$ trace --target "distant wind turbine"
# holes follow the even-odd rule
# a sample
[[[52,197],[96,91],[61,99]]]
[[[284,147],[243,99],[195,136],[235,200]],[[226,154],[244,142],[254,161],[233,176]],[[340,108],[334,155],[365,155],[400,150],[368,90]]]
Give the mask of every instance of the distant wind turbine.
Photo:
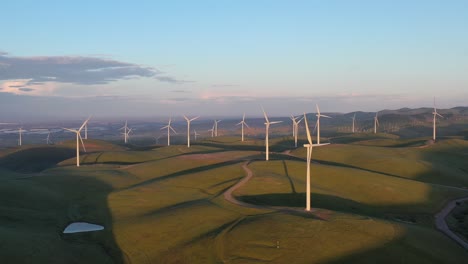
[[[123,128],[124,132],[121,134],[124,135],[124,143],[127,144],[128,140],[129,131],[128,133],[129,128],[127,124],[129,123],[126,121],[125,120],[125,125],[121,128],[118,130],[122,130]]]
[[[215,124],[213,124],[213,127],[207,131],[211,132],[211,137],[214,137],[215,128]]]
[[[65,130],[76,133],[76,166],[78,167],[80,166],[79,151],[79,142],[81,141],[82,146],[84,151],[86,152],[85,146],[80,133],[88,121],[90,119],[88,119],[84,121],[84,122],[78,130],[73,129],[63,128]]]
[[[200,134],[195,131],[197,130],[193,130],[194,132],[194,138],[196,142],[198,136],[200,136]]]
[[[297,143],[298,131],[299,123],[304,119],[302,118],[298,120],[300,121],[297,121],[297,118],[299,117],[295,117],[291,115],[291,119],[293,123],[293,135],[295,143],[295,147],[297,148]]]
[[[168,125],[161,128],[162,129],[160,130],[168,128],[167,129],[167,146],[170,146],[170,133],[171,129],[174,133],[178,134],[177,133],[173,128],[171,125],[171,117],[168,122]]]
[[[241,125],[241,137],[243,143],[244,141],[244,125],[248,127],[249,129],[249,127],[245,121],[245,112],[243,115],[242,121],[241,121],[237,124],[235,125]]]
[[[433,141],[437,140],[436,139],[436,116],[438,116],[442,118],[444,117],[438,113],[436,108],[435,101],[435,96],[434,98],[434,110],[432,114],[433,114]]]
[[[19,131],[19,136],[18,145],[21,146],[22,146],[22,134],[23,130],[22,127],[20,127],[18,133]]]
[[[378,133],[377,132],[377,128],[379,125],[378,116],[378,112],[376,112],[376,114],[374,118],[374,134]]]
[[[306,147],[307,155],[307,161],[306,182],[306,211],[310,211],[311,207],[311,200],[310,179],[310,171],[311,157],[313,148],[313,144],[312,139],[309,128],[305,112],[304,114],[304,118],[308,143],[309,144],[304,144],[304,147]]]
[[[266,154],[266,161],[270,160],[269,159],[269,128],[271,124],[275,124],[283,122],[281,121],[276,121],[270,122],[265,111],[262,106],[262,109],[265,119],[266,132],[265,136]]]
[[[51,133],[49,129],[47,136],[45,140],[47,145],[49,145],[51,143],[50,136]]]
[[[317,128],[317,144],[320,145],[320,117],[331,118],[330,116],[324,115],[321,114],[319,108],[318,104],[316,104],[316,108],[317,112],[316,117],[317,115],[317,124],[316,122]]]
[[[190,148],[190,125],[191,121],[195,120],[200,117],[198,116],[191,119],[187,118],[185,115],[183,116],[187,122],[187,147]]]
[[[356,112],[352,118],[351,117],[352,121],[352,133],[355,133],[355,126]]]
[[[216,138],[218,135],[218,123],[222,120],[214,120],[214,132]]]
[[[87,128],[88,124],[87,122],[84,128],[85,132],[85,136],[84,139],[88,139],[88,126]],[[91,118],[91,116],[89,116],[88,120],[92,119]]]

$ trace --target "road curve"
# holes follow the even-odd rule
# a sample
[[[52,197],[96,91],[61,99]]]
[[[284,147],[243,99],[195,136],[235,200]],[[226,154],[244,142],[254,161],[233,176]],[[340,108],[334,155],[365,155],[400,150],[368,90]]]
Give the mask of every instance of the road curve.
[[[466,249],[468,249],[468,243],[464,240],[462,239],[449,228],[445,220],[448,214],[456,207],[456,203],[459,202],[463,202],[468,200],[468,197],[464,197],[466,198],[462,198],[454,200],[448,203],[440,212],[435,215],[435,221],[437,229],[438,229]]]

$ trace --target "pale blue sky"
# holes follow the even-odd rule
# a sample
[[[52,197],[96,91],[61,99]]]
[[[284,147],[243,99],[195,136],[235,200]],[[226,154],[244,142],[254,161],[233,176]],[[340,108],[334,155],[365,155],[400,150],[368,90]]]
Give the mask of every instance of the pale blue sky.
[[[5,93],[21,94],[16,99],[24,104],[21,109],[32,108],[31,99],[20,101],[27,96],[42,97],[43,111],[55,112],[59,105],[55,101],[77,97],[117,98],[136,115],[157,115],[178,114],[190,111],[196,114],[236,114],[243,111],[239,106],[254,114],[259,114],[258,105],[263,103],[273,114],[311,112],[315,103],[320,103],[325,111],[348,111],[363,110],[372,111],[389,108],[430,106],[434,95],[442,108],[468,104],[468,1],[354,1],[350,0],[328,1],[25,1],[10,1],[0,4],[2,14],[0,52],[7,53],[0,56],[0,101],[11,102],[11,98]],[[110,111],[90,103],[89,108],[110,115]],[[101,73],[102,61],[106,62],[106,71]],[[71,68],[59,67],[64,60]],[[99,71],[98,75],[88,75],[94,71]],[[84,62],[76,57],[91,59]],[[2,104],[0,108],[13,107]],[[42,57],[38,67],[38,56]],[[120,114],[115,108],[112,113]]]

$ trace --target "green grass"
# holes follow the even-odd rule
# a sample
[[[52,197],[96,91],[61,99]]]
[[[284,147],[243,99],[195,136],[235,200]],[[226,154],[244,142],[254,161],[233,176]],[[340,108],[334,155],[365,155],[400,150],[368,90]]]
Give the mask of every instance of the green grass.
[[[272,154],[269,162],[262,161],[264,148],[262,139],[250,139],[243,143],[236,137],[219,137],[198,142],[189,149],[181,145],[157,148],[139,146],[128,149],[104,142],[90,141],[91,151],[81,156],[82,167],[74,167],[74,155],[42,155],[63,149],[74,150],[74,145],[56,145],[40,151],[41,147],[18,150],[3,150],[0,154],[0,176],[0,259],[6,263],[200,263],[260,263],[264,262],[279,263],[461,263],[468,253],[433,227],[432,216],[449,199],[468,195],[466,191],[433,184],[461,186],[467,182],[466,162],[467,142],[457,139],[443,140],[426,148],[415,148],[410,141],[387,138],[369,140],[362,144],[335,144],[314,149],[313,158],[324,163],[312,165],[312,203],[315,213],[311,215],[302,214],[305,197],[305,162],[298,159],[306,156],[302,147],[291,153],[299,157],[295,159],[283,154]],[[255,172],[252,180],[234,194],[242,200],[260,205],[298,207],[298,212],[287,212],[270,208],[258,209],[241,207],[225,201],[222,193],[246,175],[241,166],[247,160],[255,160],[248,166]],[[105,231],[82,234],[61,234],[64,227],[72,221],[85,221],[105,225]],[[292,142],[290,137],[272,139],[273,149],[279,152],[291,147]],[[26,167],[35,163],[40,165]]]

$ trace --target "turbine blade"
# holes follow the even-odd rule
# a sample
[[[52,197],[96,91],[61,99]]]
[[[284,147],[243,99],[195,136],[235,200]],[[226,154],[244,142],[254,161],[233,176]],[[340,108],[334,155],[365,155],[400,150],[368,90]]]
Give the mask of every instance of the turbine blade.
[[[266,113],[263,107],[264,106],[261,107],[266,121],[268,124],[269,121]]]
[[[81,131],[85,126],[91,117],[88,117],[90,118],[86,119],[78,130],[79,131]]]
[[[176,134],[178,133],[170,126],[169,128]]]
[[[305,112],[304,114],[304,117],[303,118],[305,122],[306,131],[307,137],[309,144],[313,145],[312,144],[312,140],[309,128],[308,123]]]
[[[317,121],[315,124],[314,130],[313,130],[312,134],[315,134],[315,132],[317,128],[318,120]]]
[[[161,130],[165,129],[169,127],[169,125],[165,126],[159,129]]]
[[[330,116],[324,115],[320,115],[321,117],[332,118]]]
[[[246,122],[244,122],[244,125],[248,128],[250,128]]]
[[[86,149],[82,138],[80,133],[78,133],[79,137],[80,140],[83,148],[84,152],[86,152]]]
[[[73,129],[63,128],[63,127],[61,128],[70,132],[78,133],[78,131]]]
[[[196,116],[198,117],[195,117],[189,120],[192,121],[197,119],[201,116]]]
[[[245,112],[243,115],[242,121],[245,121]]]
[[[189,121],[189,117],[188,119],[185,115],[183,115],[184,119],[188,121]]]
[[[275,124],[283,122],[284,121],[272,121],[274,122],[269,122],[270,126],[272,124]]]
[[[320,112],[318,104],[316,104],[316,106],[317,114],[320,115]]]
[[[444,118],[443,116],[438,113],[436,113],[439,117]]]

